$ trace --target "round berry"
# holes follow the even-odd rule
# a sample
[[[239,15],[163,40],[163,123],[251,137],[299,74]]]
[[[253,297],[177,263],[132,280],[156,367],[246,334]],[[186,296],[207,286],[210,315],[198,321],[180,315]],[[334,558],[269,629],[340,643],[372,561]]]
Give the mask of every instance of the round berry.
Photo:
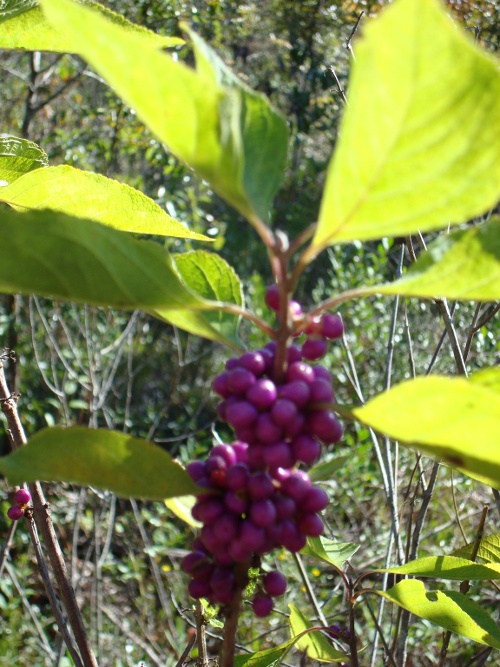
[[[225,462],[227,466],[233,466],[237,461],[237,457],[233,447],[229,445],[225,444],[221,444],[214,446],[210,453],[209,458],[210,460],[213,456],[222,458]]]
[[[276,400],[277,396],[277,390],[276,386],[272,380],[265,378],[261,378],[252,385],[247,392],[246,397],[258,410],[265,410],[272,406]]]
[[[324,337],[331,340],[341,338],[344,332],[344,328],[342,320],[339,315],[330,314],[326,314],[322,317],[321,324],[321,332]]]
[[[219,395],[223,398],[227,398],[230,396],[231,392],[228,387],[227,383],[227,379],[229,374],[228,372],[224,372],[217,376],[214,380],[212,385],[213,391]]]
[[[228,405],[225,410],[225,417],[229,424],[236,429],[241,429],[251,427],[257,420],[258,416],[258,412],[254,406],[247,401],[238,401]]]
[[[267,573],[263,579],[263,586],[265,590],[270,596],[275,597],[282,596],[286,592],[287,586],[287,580],[285,576],[280,572],[276,571],[272,571]]]
[[[252,500],[261,500],[269,498],[274,494],[274,486],[270,475],[264,472],[258,472],[250,477],[247,486],[248,492]]]
[[[334,395],[333,389],[331,383],[326,380],[322,378],[317,378],[309,385],[310,391],[310,401],[314,403],[328,403],[333,401]]]
[[[297,460],[309,465],[315,462],[321,453],[321,447],[318,441],[312,437],[306,434],[300,434],[292,441],[291,446],[293,455]]]
[[[278,398],[272,407],[271,412],[271,417],[274,423],[280,426],[284,426],[294,420],[297,414],[297,405],[290,400],[283,398]]]
[[[188,587],[188,591],[190,596],[196,599],[207,597],[211,591],[210,585],[208,580],[204,579],[196,580],[194,579],[189,582]]]
[[[303,362],[295,362],[288,367],[286,374],[286,378],[287,382],[300,381],[304,382],[308,384],[314,380],[314,371],[310,366]]]
[[[264,355],[259,351],[252,352],[248,352],[243,354],[240,359],[240,365],[249,371],[255,375],[253,376],[259,377],[263,374],[266,368],[266,361]]]
[[[250,518],[255,525],[259,527],[266,527],[274,523],[276,519],[276,509],[273,502],[269,499],[265,499],[263,500],[257,500],[251,504],[249,514]]]
[[[327,351],[327,343],[325,339],[319,338],[307,338],[304,342],[302,346],[302,357],[307,360],[312,361],[323,358]]]
[[[245,394],[248,390],[256,381],[255,375],[245,368],[238,367],[228,373],[227,378],[227,387],[232,394],[241,395]]]
[[[232,491],[236,492],[245,489],[250,475],[248,468],[244,463],[237,463],[228,469],[226,476],[226,483],[228,488]]]
[[[300,505],[301,512],[318,512],[323,510],[329,505],[329,498],[327,493],[323,489],[313,486],[307,492]]]
[[[262,618],[266,617],[272,612],[273,606],[273,602],[271,597],[267,595],[261,594],[257,594],[254,599],[252,603],[253,612],[257,617]]]
[[[340,423],[333,412],[328,410],[315,410],[308,416],[307,425],[313,435],[326,444],[330,444],[338,442],[342,435],[342,427]]]
[[[280,302],[280,290],[277,284],[267,286],[265,294],[265,302],[268,307],[272,310],[277,312],[279,310]]]
[[[283,429],[275,423],[269,413],[262,413],[258,419],[255,431],[257,437],[262,443],[271,444],[281,439]]]
[[[324,526],[321,518],[318,514],[314,513],[305,513],[298,518],[297,523],[297,527],[300,532],[307,536],[312,537],[316,537],[320,536],[323,532]]]
[[[14,521],[16,521],[20,519],[24,514],[24,510],[20,507],[16,505],[12,506],[8,509],[7,514],[8,518]]]
[[[299,408],[304,407],[308,402],[310,398],[310,390],[309,386],[305,381],[297,380],[286,383],[279,388],[279,397],[285,399],[292,401]]]

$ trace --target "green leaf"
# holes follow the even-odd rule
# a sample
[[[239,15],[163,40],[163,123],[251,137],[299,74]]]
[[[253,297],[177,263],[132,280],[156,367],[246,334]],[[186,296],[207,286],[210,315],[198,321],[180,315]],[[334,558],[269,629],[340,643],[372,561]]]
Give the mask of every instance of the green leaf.
[[[474,563],[467,559],[454,556],[440,556],[436,557],[426,557],[413,560],[401,566],[374,570],[377,572],[386,572],[398,574],[405,574],[417,576],[438,578],[446,580],[456,580],[460,581],[469,580],[493,580],[500,579],[500,564],[483,565]]]
[[[500,383],[492,383],[491,378],[500,375],[500,367],[488,372],[489,384],[483,384],[480,380],[434,376],[421,377],[405,382],[377,396],[362,407],[353,409],[353,416],[363,423],[409,447],[414,448],[465,472],[482,476],[490,481],[492,485],[500,485]]]
[[[281,663],[287,653],[297,640],[293,638],[276,647],[269,649],[246,655],[236,656],[234,662],[235,667],[275,667]]]
[[[9,186],[0,189],[0,201],[4,201],[17,210],[49,209],[80,217],[84,217],[122,231],[203,240],[208,241],[208,237],[190,231],[160,208],[154,201],[139,191],[127,185],[101,175],[84,171],[65,165],[32,171],[19,178]]]
[[[428,591],[422,582],[415,580],[404,580],[385,592],[375,591],[380,595],[395,603],[401,607],[422,618],[426,619],[439,626],[473,640],[500,649],[500,628],[491,617],[476,603],[462,594],[448,591]]]
[[[160,51],[144,36],[127,30],[106,20],[103,16],[69,0],[41,0],[44,13],[53,26],[72,40],[73,48],[93,66],[156,135],[179,158],[195,169],[200,176],[210,182],[217,192],[247,217],[267,214],[270,200],[281,178],[286,147],[286,124],[263,97],[246,89],[242,84],[222,85],[216,82],[216,75],[201,56],[201,39],[196,40],[201,72],[195,71]],[[209,48],[204,47],[204,56]]]
[[[75,53],[75,45],[70,35],[62,31],[56,30],[46,19],[39,6],[32,0],[17,2],[8,3],[14,7],[10,10],[0,12],[0,48],[7,49],[21,49],[33,51],[35,50],[65,53]],[[142,27],[134,25],[122,16],[95,2],[86,2],[86,5],[91,7],[117,25],[130,32],[140,34],[148,44],[162,48],[171,47],[183,44],[184,40],[176,37],[169,37],[156,34]]]
[[[197,70],[233,93],[229,98],[231,109],[225,109],[221,119],[226,121],[236,116],[234,120],[241,128],[242,154],[241,166],[244,189],[261,218],[266,219],[274,196],[281,184],[286,164],[288,141],[288,130],[285,120],[274,110],[265,96],[252,90],[241,81],[200,37],[186,26],[183,26],[190,38],[196,55]]]
[[[14,181],[24,174],[33,170],[48,166],[48,159],[46,153],[38,146],[33,142],[10,135],[4,135],[0,137],[0,181],[4,181],[8,184]],[[0,186],[0,197],[4,191],[4,188]]]
[[[40,211],[21,214],[4,210],[0,214],[0,246],[3,250],[0,265],[0,291],[10,293],[39,294],[94,305],[130,309],[156,310],[171,310],[207,307],[202,299],[189,291],[178,278],[167,252],[157,243],[136,240],[130,236],[96,223],[48,211]]]
[[[318,251],[333,242],[372,239],[436,229],[466,221],[495,206],[500,196],[500,72],[494,58],[480,50],[450,19],[439,0],[397,0],[364,29],[364,37],[357,42],[349,89],[349,104],[345,109],[338,142],[329,170],[313,247]]]
[[[309,471],[309,478],[314,482],[331,480],[336,472],[343,467],[350,457],[346,456],[337,456],[329,460],[323,461],[313,466]]]
[[[342,569],[346,561],[350,559],[355,552],[359,549],[359,545],[351,543],[345,543],[339,542],[323,537],[307,538],[307,545],[301,551],[302,554],[318,558],[332,565],[338,569]]]
[[[120,496],[157,500],[196,493],[198,489],[184,469],[161,448],[151,443],[122,433],[100,429],[95,430],[82,427],[66,428],[48,428],[38,432],[30,438],[27,445],[17,449],[10,455],[0,458],[0,471],[5,474],[12,485],[35,481],[62,481],[109,490]]]
[[[0,7],[0,22],[7,20],[36,6],[38,0],[2,0]]]
[[[500,564],[500,533],[495,533],[482,538],[477,551],[477,557],[488,562],[493,563]],[[453,551],[453,555],[462,558],[470,558],[475,549],[475,542],[473,542]]]
[[[301,612],[293,605],[289,604],[290,614],[289,621],[291,634],[293,638],[299,636],[297,643],[297,647],[301,650],[306,652],[311,659],[321,662],[342,662],[350,657],[336,650],[332,645],[320,631],[311,632],[306,634],[304,631],[312,628],[313,626]]]
[[[500,218],[496,218],[478,227],[441,236],[429,246],[427,251],[412,265],[404,277],[392,284],[371,287],[368,292],[382,294],[394,294],[432,298],[438,297],[467,300],[490,301],[500,299]]]
[[[173,260],[184,282],[190,290],[206,300],[223,302],[243,307],[243,292],[241,283],[233,268],[223,259],[216,254],[205,251],[193,251],[185,253],[174,255]],[[204,311],[203,315],[211,326],[226,338],[238,344],[238,329],[240,317],[226,313],[220,310]]]

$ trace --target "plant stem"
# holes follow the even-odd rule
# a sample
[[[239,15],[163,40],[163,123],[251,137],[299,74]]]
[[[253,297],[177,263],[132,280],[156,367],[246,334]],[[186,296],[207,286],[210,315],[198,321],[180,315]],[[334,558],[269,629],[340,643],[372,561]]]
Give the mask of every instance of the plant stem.
[[[200,600],[196,600],[195,610],[196,632],[196,640],[198,651],[197,667],[208,667],[209,663],[208,658],[206,642],[206,622],[203,607]]]
[[[226,608],[222,653],[219,667],[234,667],[234,663],[236,643],[236,637],[238,626],[238,621],[241,609],[242,601],[242,595],[248,581],[248,576],[249,562],[237,565],[234,570],[235,578],[234,594],[230,603]]]

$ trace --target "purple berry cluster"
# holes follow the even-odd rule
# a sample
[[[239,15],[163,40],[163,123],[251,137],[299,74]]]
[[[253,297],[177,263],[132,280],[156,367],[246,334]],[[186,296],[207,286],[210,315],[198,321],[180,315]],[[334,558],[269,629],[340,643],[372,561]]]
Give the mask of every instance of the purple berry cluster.
[[[194,518],[202,523],[201,533],[195,542],[193,551],[183,559],[182,569],[191,576],[188,593],[195,598],[204,597],[212,603],[224,605],[231,601],[236,585],[235,572],[238,564],[255,567],[260,565],[260,557],[281,546],[294,553],[305,547],[307,537],[316,537],[323,533],[323,523],[318,513],[328,505],[327,493],[312,484],[306,472],[297,468],[298,464],[311,465],[320,456],[321,444],[333,444],[341,438],[342,427],[329,406],[334,399],[331,373],[323,367],[306,363],[323,357],[327,349],[327,339],[337,339],[344,333],[341,319],[334,315],[324,315],[306,324],[304,331],[306,338],[302,345],[293,344],[288,348],[286,363],[278,381],[275,376],[276,343],[272,342],[260,349],[229,360],[223,373],[214,380],[213,389],[222,399],[218,407],[218,416],[231,425],[238,439],[234,443],[215,445],[206,461],[194,461],[187,466],[188,472],[197,485],[208,490],[199,496],[192,512]],[[267,616],[273,608],[273,598],[284,594],[287,584],[282,573],[272,571],[265,575],[255,594],[252,605],[256,616]],[[274,285],[266,291],[266,303],[274,310],[279,310],[279,293]],[[300,305],[292,301],[290,306],[293,317],[301,317]]]
[[[14,498],[14,503],[7,512],[7,515],[11,520],[16,521],[20,519],[24,514],[26,508],[31,499],[30,493],[26,489],[22,488],[15,493]]]

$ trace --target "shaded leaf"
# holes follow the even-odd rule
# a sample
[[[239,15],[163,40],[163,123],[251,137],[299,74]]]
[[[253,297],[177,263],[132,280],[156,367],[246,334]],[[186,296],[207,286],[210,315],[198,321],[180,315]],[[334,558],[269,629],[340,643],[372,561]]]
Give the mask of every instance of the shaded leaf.
[[[493,383],[491,378],[500,375],[500,367],[488,372],[489,384],[482,384],[479,380],[435,376],[421,377],[405,382],[374,398],[364,406],[353,410],[355,418],[378,431],[398,440],[405,445],[423,452],[465,472],[482,476],[496,484],[500,484],[500,383]]]
[[[404,580],[385,592],[375,591],[380,595],[395,603],[419,617],[426,619],[439,626],[480,643],[495,647],[500,649],[500,628],[487,612],[469,598],[459,593],[447,591],[428,591],[422,582],[415,580]]]
[[[384,10],[379,17],[365,27],[363,39],[358,39],[349,87],[349,104],[345,109],[338,142],[328,173],[318,226],[312,245],[318,250],[333,242],[371,239],[409,234],[463,222],[495,206],[500,196],[500,75],[497,62],[473,43],[451,20],[439,0],[398,0]]]
[[[359,545],[351,543],[345,543],[339,542],[323,537],[309,538],[307,540],[307,544],[301,551],[302,554],[314,557],[326,562],[341,570],[347,560],[349,560],[355,552],[359,549]]]
[[[3,0],[0,4],[0,22],[10,19],[17,15],[27,11],[37,5],[37,0]]]
[[[349,458],[348,456],[337,456],[329,460],[323,461],[313,466],[308,472],[310,479],[314,482],[331,480],[334,474],[345,465]]]
[[[491,563],[500,564],[500,534],[498,533],[486,536],[481,539],[476,557]],[[470,558],[475,548],[475,542],[473,542],[452,552],[452,555],[463,558]]]
[[[170,216],[151,199],[139,191],[127,185],[101,175],[84,171],[66,165],[33,171],[23,176],[10,185],[0,189],[0,199],[18,210],[49,209],[75,216],[87,218],[122,231],[202,240],[209,241],[208,237],[192,232]]]
[[[0,458],[0,471],[7,476],[10,484],[36,481],[62,481],[109,490],[122,497],[133,497],[156,500],[195,493],[197,488],[183,468],[177,463],[161,448],[148,442],[118,432],[101,429],[96,430],[80,427],[66,428],[48,428],[40,431],[30,438],[27,445],[17,449],[10,455]]]
[[[2,261],[0,265],[0,292],[34,294],[65,299],[80,303],[128,309],[185,309],[202,307],[204,302],[185,287],[172,267],[168,253],[156,243],[136,240],[127,235],[97,223],[47,211],[32,212],[23,214],[3,210],[0,214],[0,246],[2,250]]]
[[[0,48],[7,49],[22,49],[32,51],[36,50],[53,52],[68,53],[75,53],[75,45],[70,35],[63,31],[57,31],[46,19],[42,11],[33,0],[15,0],[9,4],[15,7],[11,12],[0,12]],[[163,48],[176,46],[183,43],[182,38],[163,36],[154,33],[141,26],[134,25],[122,16],[95,2],[86,2],[87,6],[92,7],[115,24],[121,26],[126,30],[140,34],[152,46]]]
[[[0,182],[4,181],[8,184],[14,181],[24,174],[33,170],[48,166],[48,159],[46,153],[38,146],[34,143],[30,141],[10,135],[2,135],[0,138]],[[0,187],[0,198],[4,191],[4,187]]]
[[[438,297],[467,300],[490,301],[500,299],[500,219],[496,218],[485,224],[472,229],[441,236],[429,246],[428,250],[412,265],[404,277],[397,281],[387,285],[375,286],[369,289],[368,293],[395,294],[433,298]]]
[[[312,628],[313,626],[301,612],[293,605],[289,604],[290,614],[289,621],[291,634],[293,638],[299,636],[297,643],[297,647],[301,650],[306,652],[309,657],[320,662],[341,662],[349,658],[349,656],[336,650],[323,634],[319,630],[312,632],[306,634],[304,631]]]
[[[377,572],[386,572],[398,574],[405,574],[426,577],[440,578],[446,580],[493,580],[500,579],[500,565],[495,564],[485,565],[474,563],[467,559],[454,556],[439,556],[435,557],[429,557],[419,558],[400,566],[374,570]]]
[[[235,667],[274,667],[280,664],[291,647],[297,642],[297,638],[293,638],[288,641],[278,646],[251,654],[246,655],[236,656],[234,662]]]

